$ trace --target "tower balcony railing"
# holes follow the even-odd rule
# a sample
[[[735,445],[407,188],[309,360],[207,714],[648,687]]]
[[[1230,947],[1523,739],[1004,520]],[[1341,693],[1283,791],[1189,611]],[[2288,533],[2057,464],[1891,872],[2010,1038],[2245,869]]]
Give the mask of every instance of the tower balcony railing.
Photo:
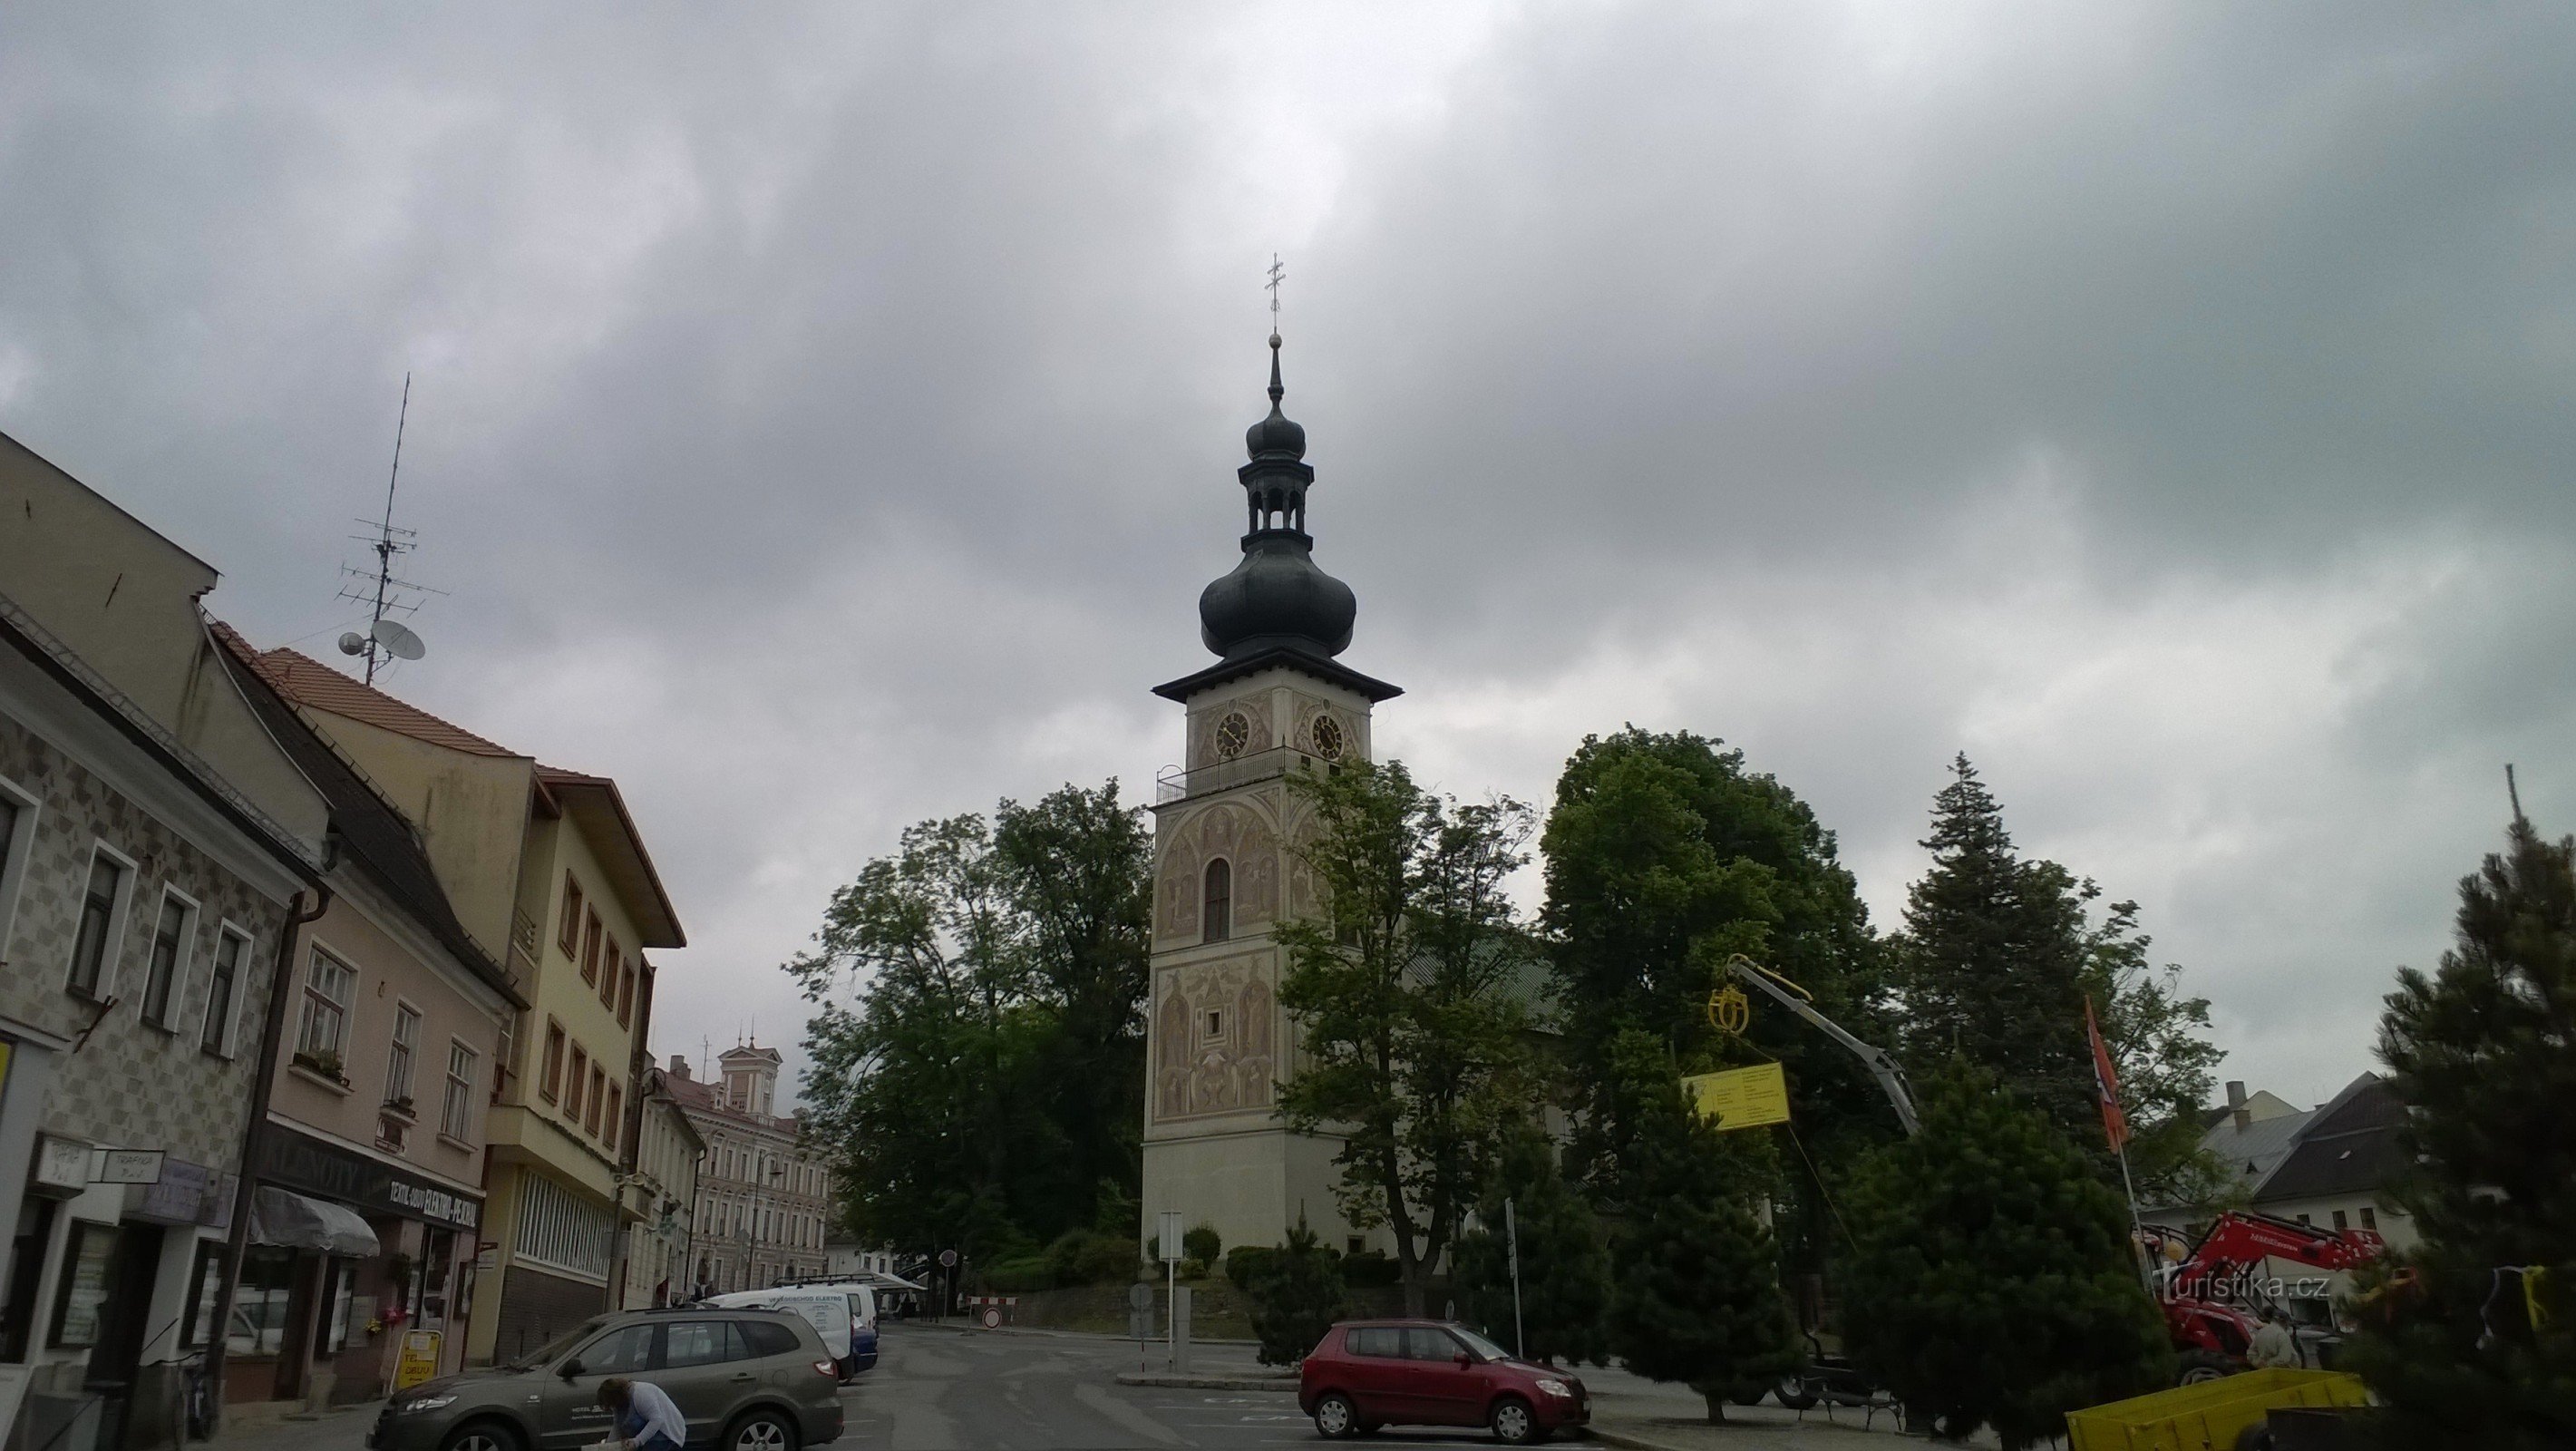
[[[1155,806],[1160,807],[1256,782],[1281,777],[1294,770],[1317,772],[1327,770],[1331,764],[1294,747],[1281,746],[1210,763],[1195,769],[1168,767],[1155,779]]]

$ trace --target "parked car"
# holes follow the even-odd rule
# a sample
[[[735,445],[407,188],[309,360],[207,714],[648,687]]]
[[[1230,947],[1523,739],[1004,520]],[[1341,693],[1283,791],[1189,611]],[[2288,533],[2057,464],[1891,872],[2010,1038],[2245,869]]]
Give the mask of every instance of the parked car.
[[[391,1396],[365,1441],[371,1451],[576,1451],[610,1435],[609,1416],[598,1405],[598,1386],[611,1375],[646,1380],[668,1393],[687,1422],[689,1444],[727,1451],[793,1451],[834,1441],[843,1431],[838,1368],[804,1318],[776,1311],[692,1307],[620,1312],[595,1317],[550,1344],[511,1363],[433,1380]]]
[[[834,1283],[774,1287],[769,1289],[733,1292],[711,1297],[702,1303],[729,1308],[771,1308],[797,1314],[810,1321],[840,1368],[844,1382],[875,1365],[878,1355],[873,1291],[869,1287]]]
[[[1335,1324],[1301,1364],[1299,1403],[1324,1437],[1337,1438],[1370,1432],[1389,1424],[1487,1426],[1506,1444],[1534,1444],[1557,1430],[1583,1426],[1589,1419],[1588,1392],[1579,1377],[1519,1359],[1462,1325],[1425,1320],[1370,1320]]]

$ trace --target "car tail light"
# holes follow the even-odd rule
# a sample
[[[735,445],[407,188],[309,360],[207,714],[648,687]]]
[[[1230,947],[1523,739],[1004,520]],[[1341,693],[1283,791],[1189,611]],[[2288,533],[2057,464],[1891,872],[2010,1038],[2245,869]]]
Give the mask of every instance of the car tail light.
[[[816,1372],[829,1378],[838,1379],[838,1369],[835,1363],[829,1360],[817,1360],[811,1363],[813,1368]]]

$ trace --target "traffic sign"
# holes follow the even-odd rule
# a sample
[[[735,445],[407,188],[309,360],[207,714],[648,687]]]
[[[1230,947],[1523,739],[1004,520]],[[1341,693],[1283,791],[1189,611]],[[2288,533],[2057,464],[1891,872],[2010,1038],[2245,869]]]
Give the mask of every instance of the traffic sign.
[[[1152,1308],[1154,1297],[1150,1284],[1139,1282],[1131,1285],[1127,1298],[1129,1307],[1137,1311],[1146,1311]]]
[[[959,1263],[959,1257],[955,1249],[943,1249],[938,1256],[938,1261],[942,1267],[952,1269]]]

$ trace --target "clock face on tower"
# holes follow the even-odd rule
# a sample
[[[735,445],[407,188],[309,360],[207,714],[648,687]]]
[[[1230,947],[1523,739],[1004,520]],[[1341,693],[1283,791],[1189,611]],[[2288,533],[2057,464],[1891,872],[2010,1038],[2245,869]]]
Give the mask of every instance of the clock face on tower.
[[[1329,716],[1317,718],[1310,733],[1318,756],[1327,761],[1339,761],[1343,756],[1346,744],[1342,728],[1338,721]]]
[[[1218,724],[1215,736],[1215,745],[1219,759],[1233,759],[1242,753],[1249,741],[1250,725],[1248,718],[1240,711],[1227,713]]]

